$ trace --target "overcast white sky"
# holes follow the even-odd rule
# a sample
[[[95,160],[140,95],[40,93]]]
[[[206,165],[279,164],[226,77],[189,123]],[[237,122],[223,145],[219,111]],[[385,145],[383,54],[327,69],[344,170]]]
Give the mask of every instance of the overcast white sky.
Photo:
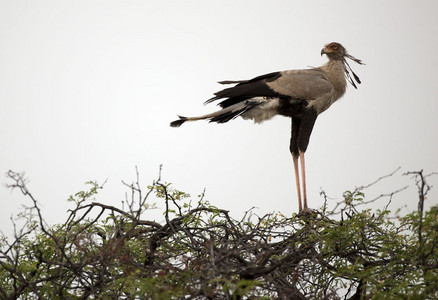
[[[367,65],[350,64],[363,81],[357,90],[350,86],[345,96],[319,117],[314,128],[306,158],[310,207],[319,207],[322,201],[319,195],[321,188],[337,201],[345,190],[369,183],[401,166],[401,170],[391,179],[366,192],[371,197],[389,192],[413,182],[402,172],[424,169],[426,173],[438,171],[438,69],[438,1],[223,1],[98,1],[86,0],[64,1],[40,1],[0,0],[0,175],[12,170],[26,173],[31,191],[40,202],[49,222],[64,221],[68,196],[83,189],[87,180],[108,181],[98,200],[119,206],[126,192],[120,181],[133,182],[137,165],[145,187],[157,177],[159,165],[163,164],[162,178],[194,196],[206,189],[206,198],[215,205],[232,211],[235,216],[256,205],[260,214],[276,210],[288,214],[298,210],[291,157],[289,152],[290,120],[279,116],[260,125],[240,119],[221,125],[202,122],[190,123],[176,129],[168,125],[178,115],[199,115],[216,110],[215,104],[201,105],[222,87],[216,81],[228,79],[246,79],[269,72],[320,65],[327,61],[319,53],[325,43],[335,41],[342,43],[351,54],[363,60]],[[0,229],[9,229],[9,217],[27,202],[17,191],[13,193],[2,185],[0,189]],[[410,210],[416,207],[416,189],[412,187],[396,197],[390,208],[395,209],[407,204]],[[438,193],[435,189],[427,200],[433,205]],[[438,182],[436,176],[429,179],[432,185]],[[2,175],[0,183],[7,183],[6,177]]]

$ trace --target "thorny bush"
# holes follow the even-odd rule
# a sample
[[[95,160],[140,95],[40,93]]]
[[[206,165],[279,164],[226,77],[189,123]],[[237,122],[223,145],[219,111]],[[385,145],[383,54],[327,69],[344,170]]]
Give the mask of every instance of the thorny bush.
[[[196,200],[159,179],[143,190],[138,181],[126,185],[131,193],[121,208],[103,204],[94,200],[102,186],[95,182],[88,182],[89,189],[78,193],[69,199],[75,206],[69,213],[64,223],[52,226],[46,224],[37,201],[27,189],[23,175],[10,171],[7,175],[11,183],[7,186],[18,189],[33,202],[30,210],[21,215],[26,221],[26,225],[16,232],[12,243],[4,234],[0,242],[0,298],[5,299],[253,299],[399,299],[438,298],[438,206],[433,206],[424,212],[424,201],[430,188],[422,171],[409,173],[417,183],[419,194],[419,210],[397,218],[391,217],[387,207],[396,192],[378,198],[386,203],[381,210],[361,209],[367,202],[364,193],[366,186],[344,193],[344,201],[337,204],[333,210],[328,210],[328,197],[323,193],[324,205],[319,211],[309,211],[287,217],[277,212],[258,217],[251,209],[239,219],[232,218],[228,211],[211,205],[202,195]],[[163,223],[143,219],[144,212],[152,206],[152,199],[166,203]]]

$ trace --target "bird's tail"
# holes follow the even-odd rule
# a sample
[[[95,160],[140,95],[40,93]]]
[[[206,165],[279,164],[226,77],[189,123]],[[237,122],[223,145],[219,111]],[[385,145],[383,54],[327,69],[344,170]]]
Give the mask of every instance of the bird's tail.
[[[187,117],[179,116],[179,119],[172,122],[170,124],[171,127],[178,127],[187,121],[191,121],[202,120],[206,119],[210,122],[224,123],[239,116],[258,105],[262,103],[259,101],[245,100],[215,112],[208,114],[196,117]]]
[[[184,122],[186,122],[188,118],[182,116],[178,116],[179,118],[179,120],[176,120],[170,123],[170,126],[173,127],[177,127],[181,126]]]

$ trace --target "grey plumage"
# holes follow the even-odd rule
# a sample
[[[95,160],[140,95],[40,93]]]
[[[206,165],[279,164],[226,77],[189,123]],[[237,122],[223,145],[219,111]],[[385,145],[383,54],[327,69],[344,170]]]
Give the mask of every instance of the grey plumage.
[[[250,80],[226,81],[218,82],[222,84],[235,84],[235,85],[215,93],[214,97],[205,102],[209,103],[220,99],[219,105],[222,109],[212,113],[196,117],[183,117],[171,123],[171,127],[179,127],[185,122],[205,119],[211,122],[223,123],[240,116],[246,119],[251,119],[258,123],[265,121],[276,115],[282,115],[292,118],[292,134],[290,148],[293,158],[299,202],[299,210],[302,211],[301,195],[298,170],[298,157],[300,158],[303,187],[304,208],[307,209],[306,189],[305,180],[304,153],[307,148],[312,129],[318,115],[325,111],[337,100],[343,96],[346,90],[347,80],[356,88],[355,80],[360,85],[360,78],[353,72],[345,58],[348,58],[358,63],[363,64],[360,60],[350,55],[341,44],[333,42],[325,45],[321,51],[321,55],[326,54],[329,59],[327,63],[320,67],[300,70],[290,70],[270,73],[256,77]]]

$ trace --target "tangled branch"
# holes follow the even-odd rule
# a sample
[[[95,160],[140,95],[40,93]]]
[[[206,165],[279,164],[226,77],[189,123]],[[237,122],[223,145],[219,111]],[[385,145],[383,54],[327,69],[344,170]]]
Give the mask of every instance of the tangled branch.
[[[397,226],[388,219],[387,202],[382,211],[360,210],[356,206],[364,203],[363,190],[372,185],[364,186],[344,195],[343,208],[339,204],[330,212],[326,204],[322,210],[290,217],[275,213],[259,216],[249,209],[240,220],[233,219],[227,210],[217,208],[204,199],[204,194],[193,206],[189,195],[175,189],[169,184],[161,182],[161,176],[143,191],[136,169],[136,181],[131,184],[122,183],[131,191],[126,210],[91,200],[102,187],[92,181],[90,190],[78,193],[71,199],[77,206],[70,211],[65,223],[50,227],[45,223],[37,202],[29,192],[22,174],[11,172],[7,174],[12,181],[9,187],[18,189],[31,200],[37,213],[36,227],[33,218],[29,219],[28,230],[17,236],[11,245],[3,237],[0,249],[0,296],[5,299],[28,298],[62,298],[87,299],[92,298],[223,299],[275,298],[282,299],[351,299],[363,299],[381,293],[396,295],[425,293],[438,295],[438,286],[430,283],[437,278],[437,207],[424,214],[423,203],[429,189],[422,172],[412,173],[417,179],[421,209],[405,218]],[[165,223],[143,219],[143,215],[153,197],[165,203]],[[415,278],[416,285],[405,285],[405,278]],[[389,201],[401,190],[388,194]],[[333,214],[341,214],[340,220],[332,218]]]

